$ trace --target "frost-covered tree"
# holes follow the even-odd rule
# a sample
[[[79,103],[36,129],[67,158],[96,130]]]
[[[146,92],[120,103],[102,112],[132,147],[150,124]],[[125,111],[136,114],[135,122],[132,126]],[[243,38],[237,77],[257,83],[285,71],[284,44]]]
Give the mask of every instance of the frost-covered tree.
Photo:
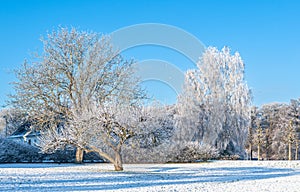
[[[293,124],[292,119],[286,129],[285,141],[287,142],[288,146],[288,160],[292,160],[292,147],[295,142],[296,138],[296,132],[294,127]]]
[[[281,146],[284,146],[286,150],[286,159],[291,160],[293,155],[293,150],[295,142],[298,138],[298,136],[296,128],[299,123],[299,103],[295,100],[291,100],[291,102],[289,105],[285,105],[281,108],[279,121],[280,119],[280,130],[282,131],[282,135],[281,140],[284,144]]]
[[[30,60],[25,62],[21,69],[16,71],[18,81],[14,83],[15,92],[10,103],[15,107],[20,109],[25,112],[33,119],[32,122],[35,123],[35,128],[40,129],[42,133],[46,130],[54,130],[60,127],[73,126],[77,126],[72,121],[78,117],[84,117],[84,113],[90,108],[85,109],[86,105],[90,105],[96,103],[102,106],[114,100],[118,100],[121,102],[129,98],[128,96],[137,97],[141,93],[139,88],[133,84],[132,75],[132,61],[123,60],[118,51],[114,50],[108,37],[84,31],[79,31],[75,29],[59,28],[58,30],[48,34],[46,38],[42,39],[44,47],[42,54],[37,54]],[[76,162],[82,162],[83,149],[78,145],[74,145],[77,147],[76,158]],[[77,127],[78,132],[77,139],[82,140],[89,137],[82,136],[87,132],[82,133],[80,127]],[[82,141],[83,143],[89,141]]]
[[[238,154],[243,155],[245,143],[247,136],[247,130],[250,120],[250,92],[244,78],[244,64],[238,52],[231,56],[229,48],[225,47],[220,51],[213,47],[209,47],[202,56],[197,64],[197,69],[187,71],[185,81],[183,93],[179,96],[177,105],[178,107],[178,115],[176,115],[176,134],[178,142],[187,141],[194,141],[217,148],[221,153]]]
[[[254,133],[253,133],[256,127],[257,121],[257,115],[256,117],[257,111],[257,107],[253,107],[255,106],[251,107],[251,119],[250,117],[251,122],[248,128],[248,134],[246,143],[246,147],[248,150],[249,159],[252,160],[253,158],[254,139]]]
[[[291,99],[289,106],[288,113],[289,116],[291,121],[292,121],[293,130],[290,130],[293,132],[294,136],[294,140],[295,154],[295,160],[298,160],[298,154],[300,134],[300,99]]]
[[[40,145],[45,152],[49,151],[52,152],[58,149],[71,145],[75,146],[86,152],[95,152],[97,153],[106,160],[114,164],[115,170],[119,171],[123,170],[123,163],[121,155],[123,145],[127,142],[127,140],[139,132],[140,118],[141,108],[137,105],[121,102],[113,101],[105,104],[95,103],[87,104],[82,108],[80,113],[73,111],[73,115],[70,121],[64,125],[64,128],[60,130],[48,130],[43,135]]]
[[[256,113],[256,121],[261,125],[263,136],[263,144],[261,150],[261,157],[268,159],[288,159],[291,154],[294,153],[296,157],[297,153],[296,141],[299,139],[299,134],[300,130],[298,124],[299,126],[299,118],[298,105],[299,105],[297,100],[291,100],[290,104],[276,103],[265,104],[258,109]],[[253,132],[255,139],[257,136],[257,132]],[[257,129],[256,125],[251,127],[254,129]],[[292,140],[288,138],[292,136],[294,137]],[[292,126],[290,125],[292,121]]]
[[[260,148],[261,153],[260,154],[261,158],[270,159],[274,159],[283,158],[286,151],[284,143],[282,139],[284,135],[285,123],[287,105],[278,103],[269,103],[271,104],[266,104],[262,106],[257,111],[257,122],[261,127],[261,131],[263,135],[262,138],[262,142]],[[258,136],[259,131],[257,130],[258,126],[253,128],[256,129],[255,136],[256,139],[261,136]],[[257,145],[257,140],[256,143]]]
[[[0,130],[0,136],[8,137],[9,136],[14,132],[21,126],[30,122],[27,115],[21,111],[17,109],[11,108],[5,108],[0,111],[0,123],[1,121]]]
[[[273,143],[276,131],[275,131],[277,127],[281,126],[279,119],[281,109],[283,109],[283,106],[279,104],[275,103],[267,105],[263,105],[262,108],[260,115],[260,125],[262,126],[263,140],[262,144],[261,145],[261,153],[264,158],[268,160],[272,155],[272,153]]]
[[[143,107],[141,111],[141,115],[139,128],[139,132],[133,137],[129,140],[128,145],[125,146],[123,156],[125,161],[131,163],[164,163],[169,161],[168,156],[170,153],[174,153],[173,149],[173,145],[172,138],[174,131],[174,123],[175,105],[165,106],[155,102]]]

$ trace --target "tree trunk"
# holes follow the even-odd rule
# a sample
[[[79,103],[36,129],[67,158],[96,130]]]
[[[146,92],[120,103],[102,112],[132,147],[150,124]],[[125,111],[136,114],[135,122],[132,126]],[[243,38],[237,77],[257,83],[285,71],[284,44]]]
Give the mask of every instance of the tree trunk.
[[[296,142],[295,155],[295,160],[298,160],[298,149],[299,145],[297,140]]]
[[[76,156],[75,163],[81,164],[82,162],[83,164],[83,152],[84,152],[82,148],[77,147],[76,150]]]
[[[123,171],[123,165],[121,156],[120,152],[115,152],[115,159],[113,163],[114,165],[115,171]]]
[[[260,145],[259,143],[257,147],[258,153],[257,151],[258,157],[258,161],[260,161]]]
[[[249,148],[250,154],[250,159],[251,161],[253,157],[252,156],[253,151],[252,148],[252,144],[250,144],[249,146],[250,150]]]
[[[292,159],[292,144],[293,143],[289,142],[288,151],[288,158],[290,162]]]

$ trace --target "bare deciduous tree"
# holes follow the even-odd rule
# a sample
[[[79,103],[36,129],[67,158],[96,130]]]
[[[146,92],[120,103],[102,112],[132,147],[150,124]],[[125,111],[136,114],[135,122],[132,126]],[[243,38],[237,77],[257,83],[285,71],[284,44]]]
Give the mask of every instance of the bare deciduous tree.
[[[11,96],[12,99],[10,104],[24,111],[32,118],[36,128],[40,129],[42,133],[49,133],[44,136],[61,137],[60,133],[74,136],[68,142],[77,147],[76,162],[82,162],[83,151],[86,150],[85,146],[85,142],[89,142],[90,134],[95,134],[89,130],[89,124],[85,125],[81,123],[86,119],[85,114],[91,109],[91,105],[104,106],[108,106],[116,101],[129,103],[143,96],[142,92],[136,84],[136,80],[132,76],[132,61],[123,60],[118,51],[114,50],[107,35],[99,37],[99,34],[80,31],[73,29],[62,28],[49,34],[42,41],[44,45],[44,50],[42,54],[36,54],[32,60],[24,62],[23,68],[17,71],[16,74],[19,81],[15,83],[15,94]],[[94,115],[104,118],[102,113]],[[75,131],[71,135],[69,131]]]
[[[121,103],[113,103],[111,102],[102,106],[95,103],[90,105],[86,104],[82,109],[80,113],[74,112],[72,118],[62,130],[57,130],[57,129],[45,132],[41,140],[41,146],[44,151],[53,151],[59,148],[63,148],[69,145],[73,145],[86,152],[95,152],[108,161],[114,164],[116,172],[123,170],[123,162],[121,156],[122,147],[128,139],[134,136],[139,131],[140,115],[141,110],[139,106]]]

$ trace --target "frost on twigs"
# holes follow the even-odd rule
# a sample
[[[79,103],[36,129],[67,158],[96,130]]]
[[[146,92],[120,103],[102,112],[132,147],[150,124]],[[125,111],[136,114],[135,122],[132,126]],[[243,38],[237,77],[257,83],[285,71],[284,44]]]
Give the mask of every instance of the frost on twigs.
[[[171,140],[174,132],[174,120],[175,106],[164,106],[158,103],[152,103],[151,105],[143,107],[141,111],[141,116],[139,124],[138,132],[128,141],[128,145],[124,149],[122,154],[125,162],[132,163],[160,163],[167,162],[167,156],[169,153],[171,144]]]

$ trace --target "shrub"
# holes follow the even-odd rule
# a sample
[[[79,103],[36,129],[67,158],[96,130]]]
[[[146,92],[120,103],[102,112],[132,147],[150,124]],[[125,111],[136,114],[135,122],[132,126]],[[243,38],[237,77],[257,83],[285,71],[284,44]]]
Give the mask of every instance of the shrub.
[[[42,162],[43,158],[43,155],[39,153],[39,149],[30,145],[19,142],[14,141],[7,139],[0,139],[0,163],[10,163],[29,162]]]
[[[40,152],[39,148],[29,145],[25,143],[15,141],[8,139],[0,139],[0,163],[21,163],[30,162],[34,163],[43,162],[48,161],[46,162],[65,163],[71,163],[75,161],[75,149],[73,148],[69,148],[62,150],[58,150],[51,154],[44,154]],[[84,161],[89,162],[101,162],[103,161],[100,156],[94,153],[89,153],[84,155]]]
[[[214,147],[207,145],[203,145],[197,142],[188,142],[180,148],[179,149],[175,155],[173,157],[171,161],[174,162],[181,162],[183,163],[200,161],[206,161],[212,159],[216,159],[218,156],[218,152]]]

